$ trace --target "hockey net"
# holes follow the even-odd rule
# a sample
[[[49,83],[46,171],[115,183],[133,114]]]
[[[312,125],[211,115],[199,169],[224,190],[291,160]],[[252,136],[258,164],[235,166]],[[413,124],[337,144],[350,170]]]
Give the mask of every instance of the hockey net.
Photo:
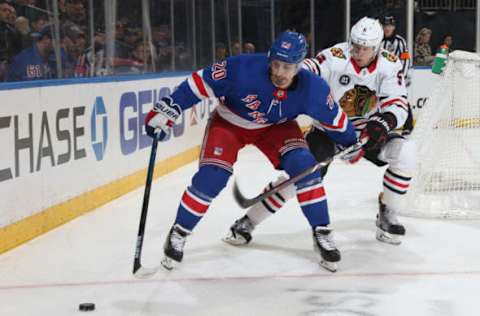
[[[449,55],[447,65],[439,83],[421,110],[411,137],[415,140],[417,147],[417,170],[412,181],[410,190],[406,197],[407,203],[402,214],[420,217],[461,218],[480,218],[480,62],[480,55],[462,51],[454,51]]]

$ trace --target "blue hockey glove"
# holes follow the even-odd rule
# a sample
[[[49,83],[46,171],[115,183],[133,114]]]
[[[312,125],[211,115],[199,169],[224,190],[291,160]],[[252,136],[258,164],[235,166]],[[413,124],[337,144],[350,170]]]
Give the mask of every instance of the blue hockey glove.
[[[153,109],[149,112],[145,118],[145,128],[148,135],[154,138],[156,133],[160,133],[158,140],[162,140],[164,138],[173,126],[175,122],[181,114],[182,110],[178,104],[173,103],[173,100],[169,97],[165,97],[158,101],[155,105]]]

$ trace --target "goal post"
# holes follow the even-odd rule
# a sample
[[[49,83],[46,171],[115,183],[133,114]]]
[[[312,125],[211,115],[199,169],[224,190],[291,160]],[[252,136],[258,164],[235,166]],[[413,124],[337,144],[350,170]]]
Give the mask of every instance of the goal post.
[[[447,65],[440,81],[436,87],[432,87],[432,92],[418,116],[415,127],[410,137],[415,141],[417,148],[417,167],[401,214],[419,217],[458,218],[480,218],[480,55],[463,51],[454,51],[449,55]]]

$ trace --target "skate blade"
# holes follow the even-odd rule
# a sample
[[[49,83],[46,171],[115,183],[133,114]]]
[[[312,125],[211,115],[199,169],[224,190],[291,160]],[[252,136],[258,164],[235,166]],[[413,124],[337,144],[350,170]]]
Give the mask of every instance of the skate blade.
[[[231,233],[230,233],[221,240],[231,245],[237,246],[246,245],[247,243],[246,239],[240,235],[236,236],[233,236]]]
[[[382,230],[383,229],[377,228],[376,237],[377,240],[382,242],[394,245],[399,245],[401,244],[400,235],[391,234]]]
[[[324,260],[321,260],[319,263],[322,267],[331,272],[336,272],[337,270],[337,264],[333,262],[329,262]]]
[[[166,256],[161,260],[161,266],[162,266],[166,269],[170,271],[171,270],[176,266],[176,261],[175,261],[170,258]]]

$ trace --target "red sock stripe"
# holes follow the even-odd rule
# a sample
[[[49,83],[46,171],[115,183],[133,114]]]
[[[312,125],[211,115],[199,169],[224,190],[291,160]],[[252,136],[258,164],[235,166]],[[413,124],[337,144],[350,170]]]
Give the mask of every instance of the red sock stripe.
[[[201,200],[197,197],[196,197],[191,193],[187,190],[186,190],[183,195],[182,197],[182,201],[185,206],[191,211],[202,214],[206,212],[210,204],[207,202]]]
[[[279,203],[273,198],[275,197],[271,196],[267,198],[267,202],[277,209],[280,209],[282,206],[283,205]]]
[[[384,175],[384,179],[386,182],[398,187],[402,189],[407,189],[409,187],[409,183],[403,183],[396,181],[393,179],[392,179],[386,175]]]
[[[321,186],[312,188],[312,190],[305,191],[300,193],[297,193],[297,197],[300,204],[306,203],[315,200],[325,197],[325,191],[323,185]]]

